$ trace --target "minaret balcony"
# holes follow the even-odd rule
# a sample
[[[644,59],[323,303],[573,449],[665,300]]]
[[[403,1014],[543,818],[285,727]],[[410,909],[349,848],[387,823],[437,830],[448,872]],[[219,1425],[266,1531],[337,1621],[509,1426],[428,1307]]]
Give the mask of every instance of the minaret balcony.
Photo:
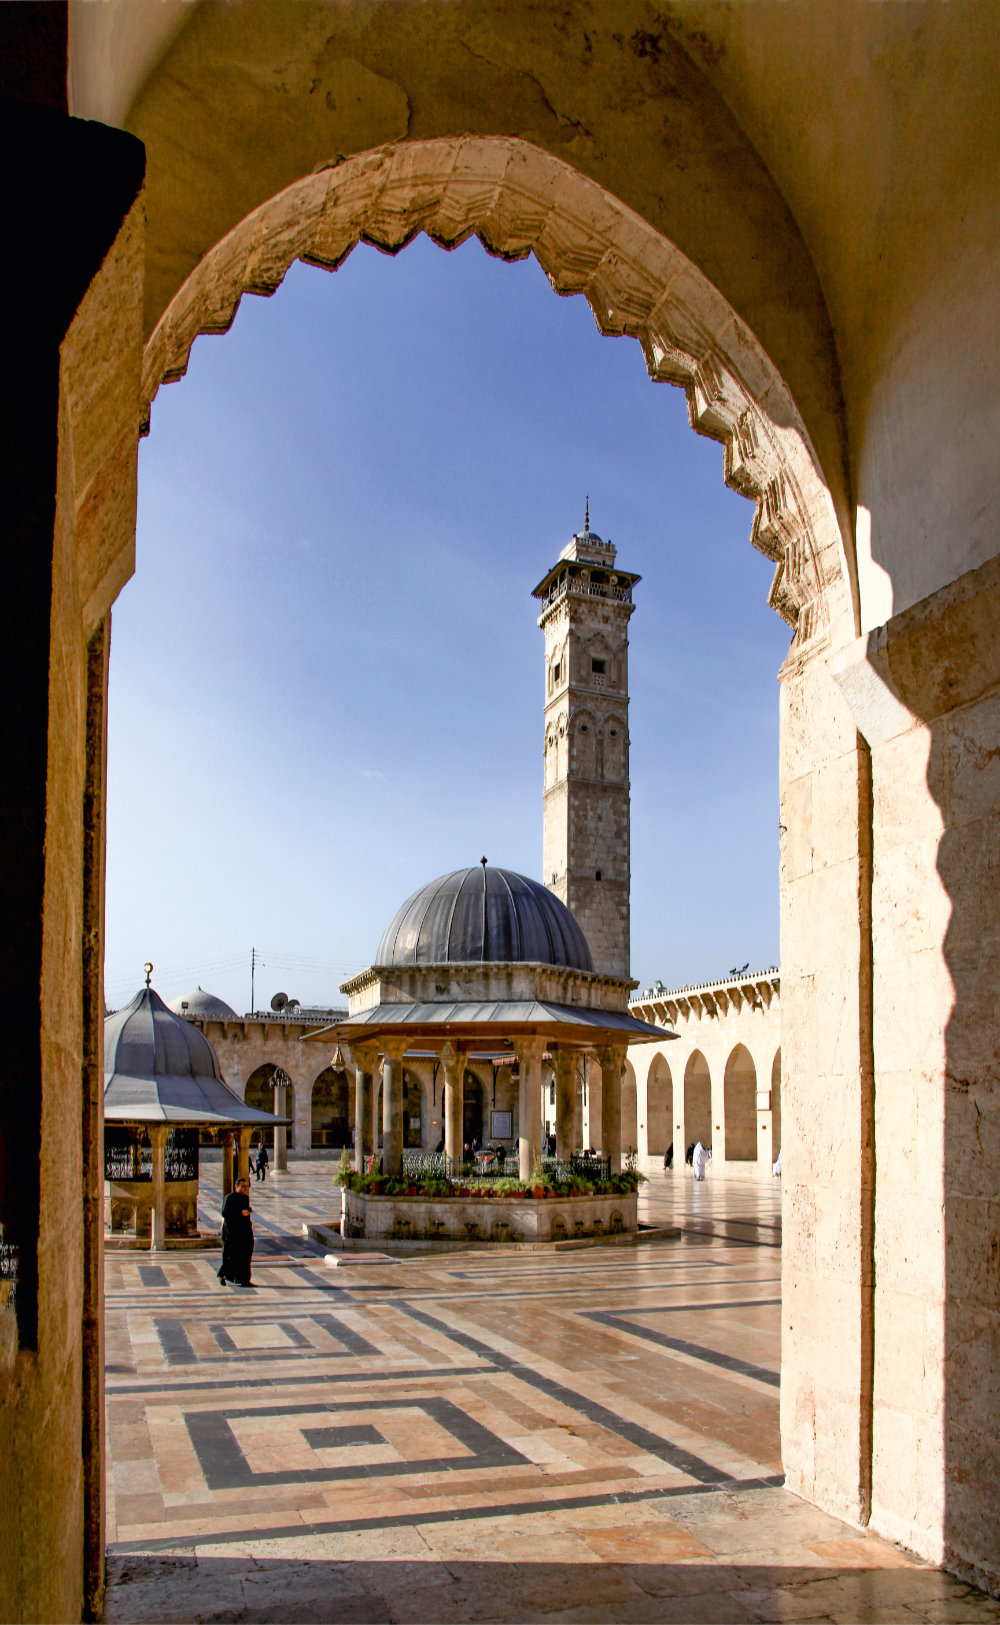
[[[543,600],[543,614],[567,596],[576,596],[584,598],[599,598],[626,604],[632,604],[631,584],[613,586],[609,584],[589,583],[575,579],[569,579],[553,587]]]

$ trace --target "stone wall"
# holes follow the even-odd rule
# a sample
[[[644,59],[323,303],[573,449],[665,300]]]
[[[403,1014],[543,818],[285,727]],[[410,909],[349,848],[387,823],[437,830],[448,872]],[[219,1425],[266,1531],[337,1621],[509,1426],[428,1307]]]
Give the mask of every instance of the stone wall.
[[[630,974],[630,820],[627,623],[633,606],[572,593],[539,618],[545,633],[546,696],[545,711],[542,875],[545,884],[569,907],[584,931],[597,969],[622,978]],[[591,667],[596,658],[604,668],[596,675]]]
[[[520,1199],[512,1197],[462,1198],[387,1197],[345,1190],[341,1191],[342,1203],[341,1224],[343,1237],[379,1242],[447,1241],[482,1245],[492,1242],[505,1244],[560,1243],[632,1234],[637,1230],[637,1199],[636,1195],[553,1197]]]
[[[622,1145],[637,1148],[640,1167],[661,1168],[667,1145],[673,1143],[674,1167],[683,1168],[687,1147],[699,1138],[714,1151],[709,1178],[770,1177],[781,1143],[781,977],[775,970],[679,990],[649,990],[630,1001],[630,1013],[679,1035],[660,1046],[648,1044],[630,1046],[623,1098]]]

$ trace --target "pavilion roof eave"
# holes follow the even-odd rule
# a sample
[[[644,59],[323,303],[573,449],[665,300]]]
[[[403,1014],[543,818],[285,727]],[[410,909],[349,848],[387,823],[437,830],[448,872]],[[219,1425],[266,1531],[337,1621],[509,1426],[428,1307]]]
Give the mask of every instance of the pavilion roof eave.
[[[193,1127],[230,1126],[261,1126],[290,1125],[293,1120],[286,1117],[277,1117],[263,1113],[243,1118],[224,1117],[217,1113],[186,1110],[170,1106],[149,1106],[127,1107],[113,1107],[103,1115],[106,1123],[168,1123],[174,1125],[189,1125]]]
[[[278,1116],[245,1105],[221,1079],[200,1079],[188,1074],[154,1076],[116,1072],[105,1076],[104,1121],[113,1122],[165,1122],[196,1125],[226,1124],[262,1127],[291,1122],[291,1118]]]
[[[453,1038],[493,1042],[531,1036],[591,1046],[624,1038],[633,1043],[669,1041],[679,1035],[635,1018],[626,1011],[589,1010],[531,999],[512,1001],[467,1001],[417,1002],[381,1004],[304,1037],[304,1042],[349,1042],[403,1030],[415,1040]]]

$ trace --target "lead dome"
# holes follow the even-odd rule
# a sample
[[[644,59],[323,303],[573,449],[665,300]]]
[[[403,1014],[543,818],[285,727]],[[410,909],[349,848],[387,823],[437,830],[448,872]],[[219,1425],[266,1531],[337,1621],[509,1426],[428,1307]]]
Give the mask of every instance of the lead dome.
[[[382,936],[375,963],[387,966],[498,962],[540,963],[593,972],[594,962],[584,933],[569,909],[545,886],[518,873],[482,864],[438,877],[411,895],[399,908]]]
[[[239,1019],[236,1012],[223,1000],[199,987],[195,990],[170,1001],[168,1008],[176,1014],[204,1020],[227,1021],[235,1021]]]

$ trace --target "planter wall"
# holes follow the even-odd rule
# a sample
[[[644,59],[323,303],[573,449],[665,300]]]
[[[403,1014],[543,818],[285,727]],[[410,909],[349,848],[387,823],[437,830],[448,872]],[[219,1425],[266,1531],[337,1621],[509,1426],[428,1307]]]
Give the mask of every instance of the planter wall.
[[[494,1243],[554,1243],[633,1233],[637,1231],[637,1198],[635,1194],[535,1198],[374,1196],[342,1188],[341,1234],[346,1241],[363,1238],[367,1241]]]

